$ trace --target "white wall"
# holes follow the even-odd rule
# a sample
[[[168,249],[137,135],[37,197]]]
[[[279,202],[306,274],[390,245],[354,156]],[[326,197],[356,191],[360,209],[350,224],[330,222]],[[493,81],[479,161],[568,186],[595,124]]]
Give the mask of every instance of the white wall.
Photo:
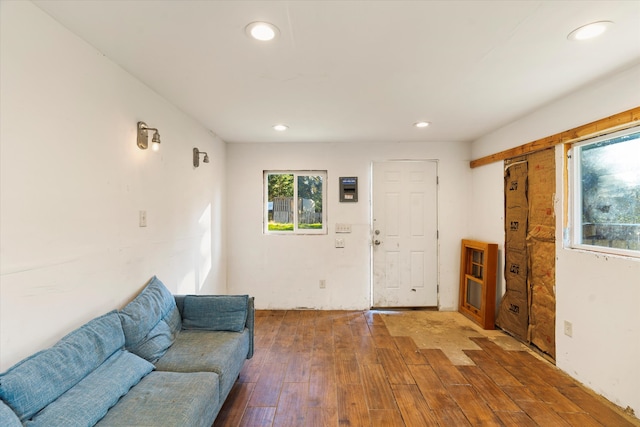
[[[259,308],[290,308],[363,309],[369,307],[369,186],[370,162],[394,159],[439,159],[440,307],[457,309],[460,238],[468,237],[503,243],[502,165],[494,164],[469,171],[467,161],[540,138],[637,106],[640,87],[640,65],[570,95],[475,142],[470,150],[468,144],[419,144],[413,143],[274,145],[235,144],[227,147],[217,138],[28,2],[2,2],[0,14],[0,371],[37,350],[49,346],[66,333],[99,314],[123,305],[156,273],[174,292],[217,293],[232,292],[253,293]],[[557,366],[618,404],[640,411],[640,369],[640,262],[563,249],[558,238],[557,259]],[[329,236],[263,236],[262,231],[262,171],[266,169],[305,169],[328,169],[328,193]],[[163,141],[161,152],[140,151],[135,144],[135,124],[140,119],[160,128]],[[338,176],[360,177],[360,203],[337,203]],[[334,223],[351,223],[353,227],[345,249],[334,249]],[[195,170],[191,165],[192,146],[208,151],[212,161]],[[573,323],[573,339],[563,335],[561,324],[566,319]],[[147,210],[149,226],[138,228],[138,210]],[[317,280],[326,279],[328,288],[320,291]],[[557,210],[559,234],[562,230],[561,212]],[[226,232],[228,236],[228,263],[225,256]],[[225,209],[225,189],[231,195]]]
[[[375,161],[406,159],[438,159],[440,183],[438,192],[439,202],[438,213],[440,233],[439,304],[442,310],[456,310],[458,300],[460,240],[466,237],[466,211],[470,190],[469,143],[430,144],[426,143],[395,143],[344,144],[332,143],[321,144],[229,144],[227,148],[228,238],[228,280],[230,292],[249,293],[256,297],[256,307],[264,309],[312,308],[317,309],[366,309],[370,307],[370,185],[371,163]],[[263,234],[263,170],[328,170],[327,205],[329,234],[325,235],[287,236]],[[339,203],[338,198],[339,176],[358,176],[359,203]],[[340,236],[346,239],[345,249],[334,248],[336,222],[352,224],[352,233]],[[319,289],[320,279],[326,280],[326,289]]]
[[[1,1],[0,136],[0,257],[0,371],[26,356],[51,345],[69,331],[100,314],[121,306],[136,294],[155,273],[174,292],[226,292],[224,207],[225,147],[223,142],[28,2]],[[161,152],[143,151],[136,147],[136,124],[140,119],[159,129],[162,139]],[[209,152],[211,163],[194,170],[192,163],[193,146]],[[148,227],[138,228],[138,210],[147,210]]]
[[[557,221],[556,268],[556,361],[558,367],[623,408],[629,406],[640,414],[640,370],[637,365],[640,358],[640,260],[600,255],[563,248],[562,150],[559,145],[556,150],[557,179],[555,207]],[[640,105],[640,65],[635,65],[559,100],[474,142],[472,146],[473,158],[477,158],[548,136],[636,107]],[[472,170],[472,180],[474,184],[473,199],[476,206],[486,206],[474,216],[479,221],[469,229],[487,239],[504,243],[503,216],[503,185],[502,162],[498,162]],[[573,323],[573,337],[564,336],[563,324],[565,320]],[[479,203],[486,199],[494,202],[484,205]]]

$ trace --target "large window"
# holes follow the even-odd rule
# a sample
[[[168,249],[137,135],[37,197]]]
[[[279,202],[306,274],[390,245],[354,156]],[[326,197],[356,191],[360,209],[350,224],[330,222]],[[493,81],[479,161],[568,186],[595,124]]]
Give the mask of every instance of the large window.
[[[573,184],[573,206],[572,247],[640,257],[640,131],[638,127],[577,144],[572,148]]]
[[[326,216],[325,205],[326,171],[264,171],[264,180],[265,203],[264,210],[264,232],[272,234],[326,234]]]

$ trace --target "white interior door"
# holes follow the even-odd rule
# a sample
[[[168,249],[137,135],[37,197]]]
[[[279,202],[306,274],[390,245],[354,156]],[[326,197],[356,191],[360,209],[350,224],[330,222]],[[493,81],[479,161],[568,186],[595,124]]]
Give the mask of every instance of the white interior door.
[[[373,215],[372,253],[373,279],[373,307],[418,307],[437,306],[438,297],[437,278],[438,255],[437,246],[437,161],[390,161],[373,163],[373,189],[372,193]]]

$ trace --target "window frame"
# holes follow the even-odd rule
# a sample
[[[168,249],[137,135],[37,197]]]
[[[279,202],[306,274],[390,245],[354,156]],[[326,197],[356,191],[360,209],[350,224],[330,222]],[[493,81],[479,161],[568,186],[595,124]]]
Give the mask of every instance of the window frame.
[[[328,174],[327,170],[263,170],[263,234],[268,235],[287,235],[291,236],[310,235],[328,235],[327,214],[327,187]],[[269,175],[277,175],[280,174],[286,174],[293,175],[293,195],[293,214],[294,218],[293,225],[293,230],[269,230],[269,196],[268,198],[269,184],[268,179]],[[318,229],[299,228],[298,207],[298,176],[322,176],[322,227]]]
[[[640,133],[640,126],[633,127],[588,139],[579,141],[571,144],[568,154],[569,183],[570,183],[568,194],[570,210],[569,215],[569,240],[568,248],[610,255],[615,255],[636,258],[640,258],[640,250],[616,248],[583,243],[582,217],[583,201],[582,181],[581,158],[581,148],[606,141],[633,134]]]

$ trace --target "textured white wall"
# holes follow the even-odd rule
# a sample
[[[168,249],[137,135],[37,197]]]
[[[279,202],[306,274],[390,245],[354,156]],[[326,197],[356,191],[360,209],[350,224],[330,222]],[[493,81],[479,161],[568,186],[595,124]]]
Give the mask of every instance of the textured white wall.
[[[365,309],[370,307],[370,179],[372,162],[403,159],[438,159],[440,180],[438,214],[440,230],[440,308],[446,310],[457,310],[460,240],[466,236],[467,204],[470,188],[469,143],[395,143],[360,144],[229,144],[227,148],[228,216],[229,220],[228,241],[228,279],[230,292],[247,292],[256,296],[256,307],[263,308]],[[264,235],[262,231],[263,171],[289,169],[328,170],[327,201],[329,235],[293,236]],[[359,203],[338,203],[339,176],[359,176]],[[335,223],[347,223],[352,225],[352,233],[343,235],[346,245],[344,249],[335,249]],[[320,279],[326,280],[326,289],[319,289]]]
[[[224,205],[225,144],[136,79],[62,27],[30,2],[2,2],[1,6],[0,125],[0,371],[22,358],[50,345],[71,330],[98,315],[124,305],[155,273],[175,293],[226,293]],[[136,124],[140,119],[159,129],[162,139],[161,152],[142,151],[136,147]],[[192,146],[208,151],[212,162],[197,169],[192,168]],[[148,227],[138,228],[138,211],[147,210]]]
[[[563,225],[562,148],[558,146],[556,152],[557,179],[555,204],[557,221],[556,252],[556,358],[557,366],[588,386],[622,407],[629,406],[640,414],[640,371],[637,364],[640,359],[640,259],[605,256],[563,248]],[[640,105],[640,65],[635,65],[571,94],[472,143],[473,158],[477,158],[548,136],[636,107]],[[473,191],[472,201],[481,209],[475,213],[476,222],[470,222],[470,231],[488,240],[504,243],[503,214],[503,185],[502,162],[477,168],[472,171]],[[566,336],[563,329],[565,320],[573,323],[573,337]],[[482,205],[485,199],[493,202]]]

